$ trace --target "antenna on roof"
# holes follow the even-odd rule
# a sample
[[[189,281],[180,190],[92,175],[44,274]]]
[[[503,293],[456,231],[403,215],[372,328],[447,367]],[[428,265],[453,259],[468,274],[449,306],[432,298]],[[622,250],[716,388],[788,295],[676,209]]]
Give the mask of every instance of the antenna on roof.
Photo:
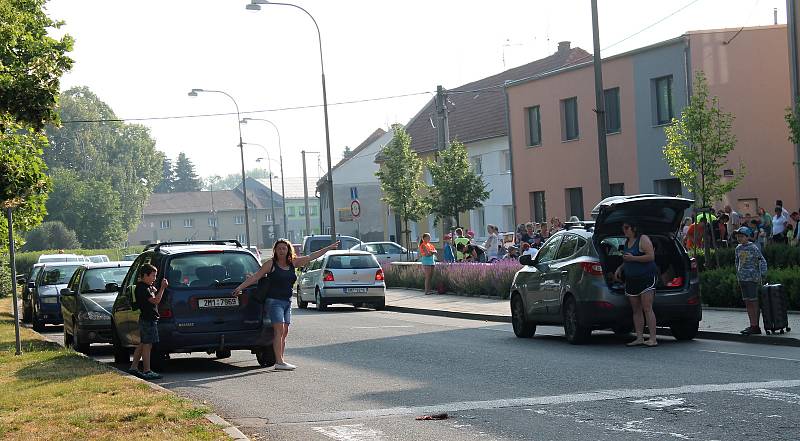
[[[774,20],[774,25],[777,25],[778,23],[778,10],[777,8],[773,8]]]

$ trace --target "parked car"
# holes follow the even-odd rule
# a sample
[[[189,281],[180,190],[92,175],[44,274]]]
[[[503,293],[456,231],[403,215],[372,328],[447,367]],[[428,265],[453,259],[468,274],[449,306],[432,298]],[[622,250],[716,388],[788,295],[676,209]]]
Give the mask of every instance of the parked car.
[[[632,328],[632,312],[622,284],[613,281],[612,274],[622,262],[622,254],[618,247],[625,241],[622,231],[622,223],[635,221],[640,225],[641,233],[649,235],[655,247],[655,260],[660,272],[654,303],[654,309],[659,326],[668,326],[677,340],[689,340],[696,336],[702,315],[699,293],[699,280],[695,260],[691,259],[676,236],[684,211],[694,202],[687,199],[654,195],[635,195],[606,198],[592,210],[595,222],[570,223],[565,230],[557,233],[544,243],[535,258],[524,256],[519,260],[525,266],[515,274],[510,297],[514,333],[521,338],[534,336],[537,325],[563,325],[567,341],[574,344],[586,342],[592,331],[598,329],[611,329],[618,333],[628,333]]]
[[[330,234],[326,235],[317,235],[305,236],[302,244],[301,255],[308,255],[328,245],[333,241]],[[347,250],[362,243],[358,238],[342,235],[337,235],[335,238],[341,242],[339,249],[342,250]]]
[[[133,261],[140,255],[138,254],[128,254],[123,256],[122,261]]]
[[[259,262],[262,262],[262,255],[260,251],[257,246],[253,245],[250,246],[246,248],[250,251],[256,258]]]
[[[354,250],[367,251],[373,254],[381,265],[393,262],[397,262],[416,261],[418,257],[418,251],[410,251],[395,242],[366,242],[349,249]]]
[[[109,256],[105,255],[94,255],[92,256],[88,256],[88,260],[92,263],[97,263],[110,262]]]
[[[32,303],[33,293],[36,287],[37,276],[45,264],[43,263],[35,263],[32,267],[30,272],[26,279],[26,285],[22,292],[23,311],[22,318],[22,322],[30,323],[32,319],[32,314],[33,308]]]
[[[91,343],[111,343],[111,309],[118,294],[118,290],[132,262],[128,261],[84,264],[75,271],[66,288],[61,290],[61,309],[64,326],[64,346],[70,346],[78,352],[88,353]]]
[[[137,276],[142,265],[149,263],[159,269],[155,286],[159,286],[164,276],[170,283],[158,308],[160,315],[158,326],[160,342],[154,346],[152,360],[157,365],[164,363],[170,353],[213,352],[217,358],[228,358],[233,350],[246,349],[255,354],[260,366],[272,366],[275,362],[272,346],[273,334],[271,323],[261,304],[250,300],[257,286],[248,287],[239,298],[232,296],[232,290],[259,268],[260,264],[253,255],[237,241],[188,241],[184,242],[167,242],[148,245],[133,263],[123,281],[112,309],[111,334],[115,363],[126,363],[130,362],[130,352],[139,342],[138,320],[140,311],[132,307]]]
[[[67,254],[61,253],[59,254],[44,254],[39,256],[37,263],[43,263],[66,262],[85,262],[85,256],[74,254]]]
[[[31,320],[34,330],[43,331],[46,324],[62,325],[62,317],[60,303],[60,291],[65,288],[80,264],[72,262],[56,262],[43,264],[34,283],[30,301],[31,307]]]
[[[325,311],[328,305],[336,303],[351,304],[355,307],[363,307],[370,304],[377,310],[385,309],[385,291],[384,274],[375,256],[369,252],[353,250],[334,250],[311,262],[301,274],[298,281],[297,300],[299,308],[307,308],[309,302],[314,302],[318,311]]]

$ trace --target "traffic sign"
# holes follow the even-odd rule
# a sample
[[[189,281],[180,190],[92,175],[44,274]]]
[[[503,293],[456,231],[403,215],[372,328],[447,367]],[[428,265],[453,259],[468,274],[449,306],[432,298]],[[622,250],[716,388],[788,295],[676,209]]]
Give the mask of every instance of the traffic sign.
[[[360,202],[357,200],[353,200],[351,203],[350,210],[353,217],[353,218],[357,218],[359,217],[361,213],[361,209]]]

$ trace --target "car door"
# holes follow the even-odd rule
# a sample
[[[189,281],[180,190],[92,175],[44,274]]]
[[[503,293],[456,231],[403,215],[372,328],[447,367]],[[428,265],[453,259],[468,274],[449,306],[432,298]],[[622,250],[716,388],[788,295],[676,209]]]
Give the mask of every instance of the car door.
[[[381,265],[392,262],[391,256],[387,253],[385,249],[384,244],[378,243],[370,243],[372,244],[367,244],[361,247],[364,250],[373,254]]]
[[[549,262],[547,272],[543,275],[544,281],[542,285],[543,299],[546,312],[549,316],[560,316],[561,310],[560,305],[563,292],[568,282],[569,272],[573,263],[573,257],[577,249],[579,240],[579,236],[572,234],[565,234],[553,259]]]
[[[382,243],[385,254],[387,260],[391,262],[399,262],[408,261],[409,257],[402,247],[392,243]]]
[[[550,269],[550,263],[555,256],[563,236],[559,235],[553,237],[544,244],[539,251],[534,261],[534,265],[527,278],[526,282],[526,286],[527,297],[530,303],[530,311],[535,315],[545,315],[546,311],[545,298],[545,289],[547,288],[545,276]]]
[[[113,308],[113,326],[115,326],[117,334],[123,345],[133,345],[139,342],[138,328],[139,310],[132,307],[135,299],[135,289],[138,277],[138,273],[142,265],[151,261],[152,257],[152,253],[144,253],[139,255],[131,266],[123,282]]]
[[[73,275],[67,286],[71,294],[66,296],[62,295],[61,297],[61,301],[63,324],[66,333],[74,336],[74,326],[76,314],[78,313],[78,303],[77,295],[85,268],[80,266]]]

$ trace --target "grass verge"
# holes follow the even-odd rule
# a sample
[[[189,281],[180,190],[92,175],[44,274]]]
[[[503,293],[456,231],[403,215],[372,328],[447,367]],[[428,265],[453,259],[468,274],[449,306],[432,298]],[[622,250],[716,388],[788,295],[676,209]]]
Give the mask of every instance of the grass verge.
[[[148,385],[120,375],[117,371],[44,339],[27,328],[21,328],[23,355],[15,356],[15,335],[10,298],[0,299],[0,396],[0,439],[23,440],[58,439],[95,440],[140,439],[213,440],[229,439],[223,430],[203,417],[210,410],[174,395],[151,389]]]

